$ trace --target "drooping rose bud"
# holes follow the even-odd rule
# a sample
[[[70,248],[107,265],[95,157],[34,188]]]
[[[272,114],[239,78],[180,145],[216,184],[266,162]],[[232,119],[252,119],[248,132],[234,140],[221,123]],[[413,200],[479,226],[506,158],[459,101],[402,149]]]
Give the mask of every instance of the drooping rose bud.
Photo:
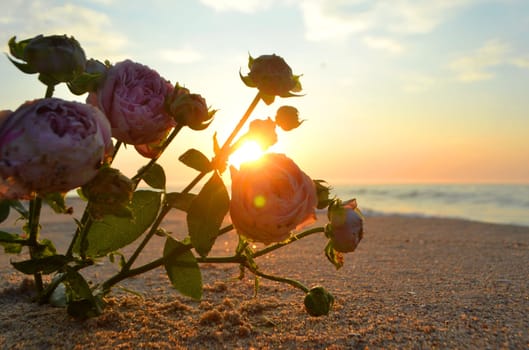
[[[216,110],[209,110],[205,100],[201,95],[190,93],[188,89],[180,86],[177,84],[171,97],[168,101],[168,110],[173,117],[177,124],[185,125],[194,130],[202,130],[208,127],[212,121]]]
[[[117,169],[103,166],[92,180],[82,186],[82,193],[89,201],[88,211],[94,219],[99,219],[106,215],[111,215],[123,217],[130,217],[132,214],[129,208],[134,189],[134,185],[132,181],[124,175]]]
[[[301,84],[299,81],[299,75],[293,75],[292,70],[282,57],[273,54],[271,55],[262,55],[255,59],[249,55],[249,60],[248,67],[250,71],[247,76],[240,75],[241,78],[248,87],[255,87],[259,89],[264,100],[267,104],[271,104],[274,100],[274,96],[287,97],[298,96],[291,93],[301,91]]]
[[[282,106],[277,110],[275,120],[276,124],[281,127],[285,131],[289,131],[294,129],[300,126],[304,121],[299,119],[298,110],[294,107],[284,105],[286,106]]]
[[[251,240],[268,244],[282,241],[288,238],[294,229],[298,229],[315,221],[315,209],[317,202],[315,187],[313,181],[289,158],[282,154],[268,153],[256,161],[241,164],[240,171],[231,166],[232,190],[230,209],[230,215],[234,226],[239,234]]]
[[[332,308],[334,303],[334,299],[333,295],[320,286],[311,289],[306,295],[304,301],[305,308],[308,313],[312,316],[317,317],[327,315]]]
[[[85,53],[78,42],[72,37],[68,37],[65,35],[54,35],[48,36],[38,35],[38,36],[18,42],[16,42],[16,37],[11,38],[9,41],[10,54],[16,58],[26,63],[22,63],[9,59],[23,72],[31,74],[36,73],[40,73],[39,78],[45,85],[55,85],[61,82],[69,82],[84,71],[86,60]]]
[[[109,119],[112,129],[112,136],[125,143],[134,145],[151,143],[159,140],[166,134],[167,130],[175,126],[174,120],[165,109],[165,100],[172,94],[173,86],[155,71],[146,66],[129,60],[125,60],[116,64],[108,69],[104,80],[96,92],[90,93],[87,98],[87,102],[100,108]]]
[[[329,216],[331,229],[330,236],[334,249],[339,252],[345,253],[354,251],[363,237],[363,218],[357,209],[356,200],[351,200],[342,204],[340,201],[329,206],[328,216]]]
[[[98,109],[82,103],[70,102],[55,98],[49,98],[28,102],[9,115],[0,126],[0,176],[3,182],[25,190],[29,193],[45,194],[55,192],[65,192],[85,184],[94,177],[113,149],[110,132],[110,126],[106,118]]]

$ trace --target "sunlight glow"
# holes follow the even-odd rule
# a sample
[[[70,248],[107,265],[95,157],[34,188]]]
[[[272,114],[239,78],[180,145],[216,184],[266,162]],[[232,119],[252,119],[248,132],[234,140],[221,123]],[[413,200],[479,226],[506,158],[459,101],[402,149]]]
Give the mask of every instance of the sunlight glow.
[[[247,141],[231,155],[230,155],[229,159],[229,163],[237,168],[239,168],[242,163],[254,161],[258,160],[265,153],[261,147],[257,142],[253,141]]]

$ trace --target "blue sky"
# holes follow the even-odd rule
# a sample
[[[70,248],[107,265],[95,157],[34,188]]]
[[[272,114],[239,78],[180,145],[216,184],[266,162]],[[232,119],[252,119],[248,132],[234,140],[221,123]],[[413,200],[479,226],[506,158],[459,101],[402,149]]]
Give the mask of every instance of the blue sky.
[[[172,181],[178,182],[190,172],[178,167],[175,158],[187,148],[195,147],[211,155],[211,137],[216,130],[221,141],[243,113],[255,92],[245,87],[238,78],[239,69],[246,73],[247,56],[275,53],[285,58],[296,74],[303,74],[301,80],[306,96],[281,100],[269,107],[260,105],[254,117],[273,116],[281,103],[296,106],[306,123],[294,132],[280,135],[283,150],[313,177],[332,181],[365,182],[529,182],[529,40],[529,2],[524,0],[448,0],[444,1],[364,0],[319,1],[269,0],[134,1],[101,0],[97,1],[13,1],[0,4],[0,40],[6,53],[8,39],[14,35],[22,39],[42,33],[73,35],[81,42],[88,56],[115,62],[128,58],[148,65],[173,82],[177,81],[203,96],[219,112],[210,129],[201,133],[186,131],[162,161],[170,169]],[[33,76],[23,76],[4,58],[0,63],[3,84],[0,88],[0,109],[14,109],[25,100],[43,96],[44,89]],[[128,169],[143,164],[143,160],[128,152],[119,163]],[[69,99],[84,99],[70,95],[63,89],[58,89],[57,96]]]

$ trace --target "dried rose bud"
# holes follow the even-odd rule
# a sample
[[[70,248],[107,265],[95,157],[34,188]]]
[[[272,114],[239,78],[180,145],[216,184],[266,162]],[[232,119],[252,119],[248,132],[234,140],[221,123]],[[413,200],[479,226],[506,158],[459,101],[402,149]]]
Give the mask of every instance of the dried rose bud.
[[[90,213],[94,219],[99,219],[108,214],[119,216],[132,216],[129,207],[132,197],[134,189],[134,185],[132,181],[118,170],[108,167],[103,167],[93,179],[82,187],[82,194],[89,200],[89,204],[88,208]]]
[[[26,63],[22,63],[9,59],[23,72],[31,74],[40,72],[39,79],[47,85],[53,85],[63,82],[69,82],[84,71],[86,60],[85,54],[79,43],[72,37],[68,37],[65,35],[54,35],[48,36],[38,35],[36,37],[24,40],[17,43],[15,36],[9,40],[10,55]]]
[[[334,299],[333,295],[320,286],[311,289],[306,295],[304,301],[305,308],[308,313],[312,316],[318,317],[319,316],[327,315],[332,308],[334,303]]]

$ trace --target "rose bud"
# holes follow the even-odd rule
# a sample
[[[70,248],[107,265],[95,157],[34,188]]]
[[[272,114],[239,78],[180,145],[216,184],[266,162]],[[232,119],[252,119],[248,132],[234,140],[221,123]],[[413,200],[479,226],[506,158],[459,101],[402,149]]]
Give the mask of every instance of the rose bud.
[[[286,97],[296,96],[291,92],[298,92],[302,89],[299,80],[299,76],[293,74],[289,65],[279,56],[274,54],[270,55],[262,55],[255,59],[250,56],[248,66],[250,70],[247,76],[239,75],[246,85],[250,87],[255,87],[259,89],[265,102],[269,104],[273,102],[275,96]]]
[[[3,182],[24,189],[29,193],[35,192],[42,194],[57,192],[65,192],[85,184],[92,179],[113,149],[110,132],[110,125],[102,112],[91,106],[76,102],[70,102],[55,98],[49,98],[28,102],[9,115],[0,126],[0,176]]]
[[[167,130],[175,126],[174,120],[165,110],[165,103],[166,97],[170,96],[173,90],[173,86],[155,71],[146,66],[129,60],[125,60],[116,64],[108,69],[104,80],[97,90],[88,95],[87,102],[101,109],[109,119],[112,129],[112,136],[119,141],[132,145],[152,143],[158,141],[166,134]]]
[[[134,188],[133,182],[118,170],[108,167],[103,167],[93,179],[82,187],[82,193],[85,198],[89,200],[89,204],[88,208],[89,212],[94,219],[100,219],[105,215],[112,215],[124,217],[130,217],[132,214],[129,208],[129,205],[132,199]]]
[[[168,110],[173,117],[177,124],[185,125],[194,130],[202,130],[208,127],[211,123],[216,110],[209,110],[205,100],[201,95],[190,93],[188,89],[181,87],[177,84],[171,97],[168,103]]]
[[[298,229],[315,221],[315,209],[317,202],[315,187],[313,181],[289,158],[282,154],[268,153],[255,162],[242,163],[239,171],[231,166],[232,192],[230,207],[230,215],[234,226],[239,234],[250,240],[268,244],[282,241],[288,238],[294,229]]]
[[[61,82],[68,82],[75,78],[77,75],[82,73],[85,67],[86,59],[85,54],[79,43],[72,37],[68,37],[65,35],[55,35],[47,36],[39,35],[33,38],[24,40],[16,44],[16,37],[11,38],[9,42],[10,53],[16,58],[26,62],[21,63],[11,60],[19,69],[26,73],[40,73],[39,80],[48,85],[55,85]]]
[[[268,118],[266,120],[258,119],[252,121],[249,125],[249,131],[245,136],[255,141],[260,145],[264,151],[277,142],[277,135],[275,130],[276,126],[275,122]]]
[[[345,253],[354,251],[362,238],[363,238],[363,218],[359,212],[356,205],[356,200],[351,200],[342,204],[339,202],[330,206],[329,207],[328,215],[330,220],[330,226],[331,230],[330,234],[334,249],[339,252]]]
[[[308,313],[312,316],[316,317],[320,316],[327,315],[332,308],[334,302],[334,298],[332,294],[331,294],[322,287],[318,286],[311,289],[306,295],[304,301],[305,308]]]
[[[285,131],[289,131],[294,129],[300,126],[304,122],[303,120],[299,121],[298,110],[294,107],[284,105],[286,106],[282,106],[277,110],[275,120],[276,124],[281,127]]]

